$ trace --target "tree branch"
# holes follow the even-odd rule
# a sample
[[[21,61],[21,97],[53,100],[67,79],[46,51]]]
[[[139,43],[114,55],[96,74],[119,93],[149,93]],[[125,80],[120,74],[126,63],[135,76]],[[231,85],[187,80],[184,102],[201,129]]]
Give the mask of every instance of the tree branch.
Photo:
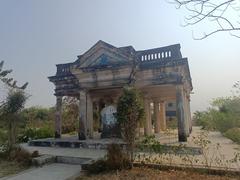
[[[217,0],[219,1],[211,0],[171,0],[170,4],[171,3],[172,3],[176,4],[176,8],[179,9],[184,8],[189,13],[187,17],[185,17],[185,24],[182,26],[190,26],[205,22],[207,20],[212,23],[216,23],[217,24],[216,29],[209,33],[204,33],[203,37],[197,38],[193,38],[196,39],[201,40],[206,38],[213,34],[220,32],[224,32],[228,31],[233,36],[239,38],[240,36],[235,34],[235,33],[240,31],[240,23],[239,21],[235,21],[234,18],[230,17],[228,13],[231,11],[231,13],[233,12],[239,15],[238,11],[240,11],[240,1],[238,0]]]

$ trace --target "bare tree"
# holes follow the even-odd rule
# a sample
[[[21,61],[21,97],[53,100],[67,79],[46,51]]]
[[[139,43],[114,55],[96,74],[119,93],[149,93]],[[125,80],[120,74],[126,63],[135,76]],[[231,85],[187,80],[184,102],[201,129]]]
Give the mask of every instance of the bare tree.
[[[195,37],[193,34],[193,38],[199,40],[205,39],[209,36],[219,32],[228,32],[233,36],[240,38],[240,0],[170,0],[170,2],[176,4],[176,8],[178,9],[182,9],[187,10],[188,14],[185,18],[185,22],[183,26],[195,25],[201,23],[206,23],[206,21],[209,21],[214,27],[214,29],[209,32],[205,32],[199,37]]]

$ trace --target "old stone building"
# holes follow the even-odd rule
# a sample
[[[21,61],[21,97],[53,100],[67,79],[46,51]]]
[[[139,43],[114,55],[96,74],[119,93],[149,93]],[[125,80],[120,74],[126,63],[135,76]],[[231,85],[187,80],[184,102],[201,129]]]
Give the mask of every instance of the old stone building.
[[[105,103],[115,104],[122,92],[123,87],[131,83],[135,85],[143,94],[146,117],[144,128],[144,134],[149,135],[153,133],[158,133],[166,129],[166,111],[165,104],[168,100],[176,102],[176,110],[178,125],[178,133],[179,141],[186,141],[191,131],[190,94],[192,90],[191,78],[187,58],[183,58],[181,53],[179,44],[163,47],[145,50],[135,50],[132,46],[120,47],[115,47],[103,41],[98,41],[96,44],[83,54],[78,56],[75,62],[57,65],[57,74],[48,78],[55,85],[56,107],[55,138],[61,138],[61,109],[63,96],[71,96],[79,99],[79,139],[93,138],[93,110],[101,111]],[[150,105],[153,105],[155,120],[154,124],[152,123]]]

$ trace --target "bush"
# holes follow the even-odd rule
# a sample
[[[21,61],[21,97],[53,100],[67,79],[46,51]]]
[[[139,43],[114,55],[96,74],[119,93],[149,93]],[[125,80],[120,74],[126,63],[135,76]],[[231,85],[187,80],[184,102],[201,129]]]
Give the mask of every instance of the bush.
[[[156,140],[155,135],[149,135],[151,136],[146,136],[142,139],[143,140],[139,142],[138,147],[139,149],[143,151],[147,150],[148,151],[152,151],[158,153],[162,153],[163,151],[163,144],[162,146],[158,140]]]
[[[239,112],[240,106],[240,97],[234,96],[233,97],[219,98],[215,99],[211,104],[212,107],[207,110],[207,111],[200,112],[198,111],[194,113],[194,117],[193,118],[197,125],[199,125],[208,130],[217,130],[221,132],[221,133],[225,133],[228,130],[236,127],[240,128],[240,110]]]
[[[226,136],[226,137],[239,144],[240,144],[240,128],[233,128],[228,130],[223,134]]]
[[[32,161],[32,158],[36,157],[40,156],[39,155],[38,151],[33,151],[35,152],[31,153],[20,147],[16,147],[12,149],[8,154],[8,159],[11,160],[15,161],[19,163],[24,166],[30,166]]]
[[[137,128],[141,121],[143,121],[144,117],[144,111],[143,100],[140,91],[134,87],[130,86],[124,87],[123,94],[119,97],[117,105],[117,115],[116,113],[117,120],[120,125],[123,137],[126,143],[127,147],[128,154],[130,157],[132,163],[133,161],[133,153],[135,145],[136,136],[136,132]]]
[[[31,154],[27,151],[23,149],[18,147],[19,148],[15,148],[11,150],[9,157],[10,160],[14,160],[23,165],[29,166],[31,163],[31,158],[32,160]]]
[[[7,143],[5,144],[1,144],[0,151],[0,159],[6,159],[7,158],[9,153],[9,149]]]
[[[7,132],[2,129],[0,129],[0,146],[3,144],[5,144],[7,140]]]
[[[54,136],[54,132],[53,129],[46,127],[42,127],[44,128],[27,128],[19,138],[19,141],[22,142],[28,142],[30,140],[35,139],[39,139],[52,137]]]
[[[108,146],[107,150],[107,154],[106,159],[102,159],[98,160],[92,164],[87,167],[88,172],[91,174],[97,174],[106,171],[119,170],[126,169],[130,169],[131,167],[131,162],[126,153],[124,153],[120,146],[117,144],[112,144]]]

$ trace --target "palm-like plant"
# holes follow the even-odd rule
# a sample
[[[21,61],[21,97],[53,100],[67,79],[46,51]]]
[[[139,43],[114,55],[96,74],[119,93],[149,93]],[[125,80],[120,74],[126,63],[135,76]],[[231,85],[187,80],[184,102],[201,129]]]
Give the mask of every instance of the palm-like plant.
[[[11,89],[9,92],[5,102],[1,109],[1,120],[2,120],[6,123],[8,131],[8,146],[10,150],[16,143],[16,125],[20,118],[20,113],[24,106],[27,99],[27,97],[23,90],[17,89]]]
[[[8,137],[8,146],[10,150],[16,142],[16,122],[18,122],[20,116],[19,115],[20,112],[24,107],[27,97],[24,91],[25,88],[27,87],[28,83],[26,83],[21,86],[17,86],[17,81],[12,78],[6,77],[13,71],[11,70],[5,70],[3,69],[4,61],[0,61],[0,81],[2,81],[9,89],[8,95],[4,101],[0,103],[0,120],[3,120],[6,125],[7,123]]]
[[[8,87],[13,88],[20,89],[24,90],[27,87],[28,83],[26,83],[21,86],[19,86],[17,85],[17,81],[15,80],[12,79],[14,78],[9,78],[6,76],[12,72],[12,70],[3,70],[4,61],[1,61],[0,64],[0,80],[8,86]]]

